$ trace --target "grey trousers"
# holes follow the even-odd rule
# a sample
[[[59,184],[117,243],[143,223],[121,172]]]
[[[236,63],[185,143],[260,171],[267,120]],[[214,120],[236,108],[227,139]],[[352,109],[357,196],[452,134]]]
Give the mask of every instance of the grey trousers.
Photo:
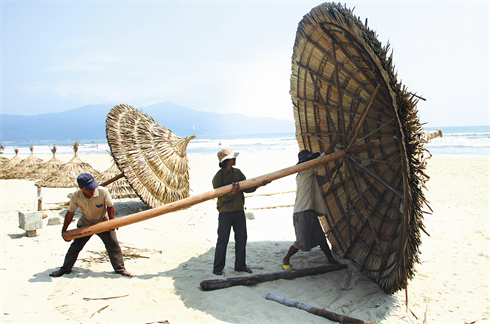
[[[122,251],[119,245],[115,231],[115,230],[111,231],[108,231],[96,234],[100,237],[104,244],[114,270],[119,273],[125,271]],[[91,237],[92,235],[84,237],[73,240],[66,254],[63,266],[59,270],[64,273],[69,273],[74,265],[77,259],[80,252]]]

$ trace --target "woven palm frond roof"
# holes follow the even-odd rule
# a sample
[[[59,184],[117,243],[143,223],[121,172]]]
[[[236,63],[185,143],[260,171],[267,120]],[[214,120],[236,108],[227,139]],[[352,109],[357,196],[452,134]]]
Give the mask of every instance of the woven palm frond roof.
[[[56,157],[57,146],[56,148],[55,144],[51,150],[52,154],[53,152],[53,157],[49,160],[46,162],[41,164],[37,169],[27,173],[25,178],[32,181],[39,180],[41,180],[53,173],[59,171],[60,167],[65,163]]]
[[[315,152],[323,152],[337,135],[342,139],[335,149],[348,151],[347,157],[325,165],[322,173],[338,167],[330,182],[323,186],[324,198],[328,212],[322,223],[335,253],[356,263],[364,274],[376,281],[388,294],[406,287],[407,281],[415,275],[415,265],[419,260],[420,232],[423,228],[422,206],[427,204],[422,191],[425,181],[429,178],[425,174],[424,146],[421,140],[423,130],[417,116],[416,105],[419,99],[398,82],[387,47],[382,47],[374,32],[370,30],[346,6],[330,3],[325,3],[312,9],[299,23],[292,57],[291,94],[296,124],[296,135],[300,150],[305,149]],[[369,142],[377,143],[375,147],[358,153],[349,154],[349,148]]]
[[[62,165],[59,169],[54,171],[48,175],[43,179],[34,184],[39,187],[58,188],[70,188],[72,187],[77,188],[78,186],[76,179],[82,173],[91,173],[94,177],[98,176],[100,172],[95,169],[89,164],[81,160],[77,153],[78,151],[79,142],[77,140],[72,147],[75,154],[73,158],[68,162]]]
[[[28,157],[17,164],[6,174],[6,179],[26,179],[27,174],[37,169],[44,161],[34,155],[34,147],[32,144],[29,149],[30,149],[31,153]]]
[[[18,149],[14,149],[15,155],[15,156],[8,161],[3,164],[0,169],[0,179],[11,179],[10,177],[10,173],[13,168],[18,164],[21,163],[22,159],[18,156]]]
[[[104,188],[108,189],[113,199],[138,198],[136,194],[125,177],[123,177],[109,184]],[[122,173],[121,172],[114,160],[113,164],[105,171],[94,179],[100,184],[111,179]]]
[[[107,117],[106,124],[106,136],[115,160],[118,166],[138,196],[150,207],[158,207],[164,204],[189,197],[189,182],[188,163],[186,149],[189,142],[193,139],[195,135],[184,138],[179,137],[166,128],[161,126],[149,116],[128,105],[122,104],[112,108]]]

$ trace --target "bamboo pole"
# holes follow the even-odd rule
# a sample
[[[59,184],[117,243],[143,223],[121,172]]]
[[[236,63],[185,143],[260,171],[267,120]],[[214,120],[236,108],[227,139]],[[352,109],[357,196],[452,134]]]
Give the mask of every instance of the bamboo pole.
[[[205,280],[200,283],[201,288],[206,291],[232,287],[240,285],[249,286],[255,285],[259,283],[281,279],[293,279],[301,277],[326,273],[348,268],[346,264],[330,264],[330,265],[294,270],[288,270],[277,272],[253,275],[249,276],[220,279]]]
[[[336,322],[350,324],[376,324],[371,321],[365,321],[355,318],[333,312],[326,310],[326,309],[314,307],[309,305],[292,300],[282,297],[274,295],[270,293],[266,295],[266,299],[274,301],[289,307],[295,307],[304,310],[308,312],[328,319]]]
[[[232,184],[173,202],[159,207],[118,218],[102,222],[86,227],[82,227],[67,231],[64,237],[67,241],[74,239],[103,232],[146,220],[168,213],[183,209],[211,199],[220,197],[232,191]],[[265,181],[270,182],[299,172],[308,169],[334,161],[338,160],[347,156],[347,152],[342,150],[316,159],[273,172],[265,175],[249,179],[239,182],[241,190],[261,185]],[[377,142],[370,142],[365,144],[351,148],[349,152],[352,153],[364,151],[376,146]]]
[[[124,175],[125,174],[121,173],[112,178],[107,180],[104,182],[100,184],[100,186],[104,186],[104,187],[112,183],[113,182],[114,182],[123,177]]]

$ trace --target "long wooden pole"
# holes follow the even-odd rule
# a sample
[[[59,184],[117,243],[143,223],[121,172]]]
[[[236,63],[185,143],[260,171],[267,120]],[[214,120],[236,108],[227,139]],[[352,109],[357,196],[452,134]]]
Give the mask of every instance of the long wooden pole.
[[[67,231],[65,237],[66,241],[78,238],[103,232],[146,220],[168,213],[183,209],[211,199],[220,197],[232,191],[232,184],[183,199],[155,208],[133,214],[127,216],[98,223],[87,227],[83,227]],[[265,181],[271,182],[271,181],[291,175],[307,169],[328,163],[346,157],[347,153],[342,150],[322,157],[261,176],[249,179],[239,182],[240,189],[245,189],[260,185]],[[360,152],[376,146],[376,142],[371,142],[351,148],[348,152]]]
[[[217,279],[205,280],[200,283],[201,289],[207,291],[226,288],[240,285],[249,286],[255,285],[259,283],[281,279],[288,279],[288,280],[306,276],[316,275],[348,268],[346,264],[330,264],[330,265],[294,270],[289,270],[271,273],[267,273],[240,277],[234,277],[222,279]]]
[[[265,298],[268,300],[272,300],[289,307],[295,307],[304,310],[308,312],[328,319],[336,322],[348,324],[376,324],[371,321],[366,321],[344,315],[332,312],[322,308],[319,308],[302,303],[282,297],[278,296],[268,293]]]

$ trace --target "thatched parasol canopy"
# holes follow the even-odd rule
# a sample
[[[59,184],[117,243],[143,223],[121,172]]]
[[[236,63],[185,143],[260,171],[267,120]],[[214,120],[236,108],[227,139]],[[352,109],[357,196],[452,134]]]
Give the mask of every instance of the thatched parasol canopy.
[[[108,184],[105,188],[108,189],[113,199],[134,198],[138,198],[138,197],[132,188],[129,184],[126,178],[123,177],[119,179]],[[110,168],[103,172],[98,176],[94,179],[100,184],[113,178],[122,173],[121,172],[114,160]]]
[[[9,159],[3,156],[0,156],[0,169],[1,169],[3,165],[9,161]],[[0,154],[4,153],[2,152],[4,149],[4,147],[1,143],[0,146]]]
[[[18,149],[14,149],[15,155],[15,156],[3,164],[0,169],[0,179],[11,179],[10,177],[10,173],[13,168],[18,164],[21,163],[22,159],[18,156]]]
[[[48,161],[44,163],[43,163],[35,170],[27,174],[25,178],[29,180],[35,181],[36,180],[42,180],[44,179],[51,174],[60,170],[61,164],[62,166],[64,162],[60,160],[55,156],[57,149],[56,145],[55,144],[51,150],[52,154],[53,152],[53,157]]]
[[[62,165],[59,170],[54,171],[48,175],[43,179],[34,184],[39,187],[58,188],[63,188],[78,187],[76,180],[79,175],[86,172],[91,173],[94,177],[98,176],[100,172],[94,169],[91,165],[87,163],[82,161],[77,154],[79,145],[77,140],[72,147],[74,151],[75,155],[70,161]]]
[[[154,208],[189,196],[189,183],[188,162],[186,152],[187,145],[196,135],[185,138],[179,137],[166,128],[161,126],[149,116],[128,105],[122,104],[112,108],[107,117],[106,124],[106,135],[117,165],[139,197],[148,205]]]
[[[7,172],[7,169],[3,179],[26,179],[27,174],[37,169],[44,161],[33,154],[34,147],[32,144],[29,148],[31,152],[30,156],[23,160],[19,163],[14,166]]]
[[[336,4],[325,3],[312,9],[299,23],[292,58],[291,93],[296,124],[296,135],[300,150],[305,149],[315,152],[322,152],[338,135],[341,139],[336,149],[348,152],[346,157],[324,166],[323,172],[339,167],[329,182],[322,187],[328,212],[322,223],[335,253],[354,262],[388,294],[407,287],[407,280],[414,276],[414,267],[419,261],[420,232],[423,228],[422,205],[426,203],[422,189],[427,178],[423,171],[425,167],[424,156],[425,149],[421,140],[422,128],[417,117],[416,105],[418,98],[407,91],[397,80],[392,63],[392,58],[387,56],[388,46],[383,48],[373,32],[360,22],[348,8]],[[376,146],[359,153],[349,154],[349,148],[368,142],[377,142]]]

